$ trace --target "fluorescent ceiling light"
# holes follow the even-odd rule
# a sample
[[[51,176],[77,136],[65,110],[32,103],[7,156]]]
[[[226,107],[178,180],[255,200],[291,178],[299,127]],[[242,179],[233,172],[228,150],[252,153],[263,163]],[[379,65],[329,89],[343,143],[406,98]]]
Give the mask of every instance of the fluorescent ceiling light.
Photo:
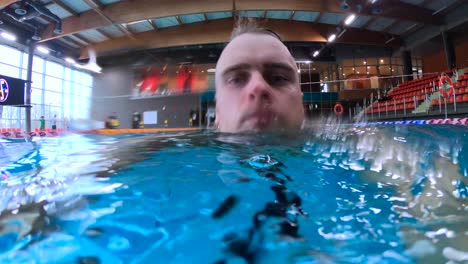
[[[75,64],[77,62],[73,59],[68,57],[64,59],[66,60],[65,61],[72,64]]]
[[[37,46],[37,47],[36,49],[40,52],[44,54],[49,54],[50,52],[48,49],[42,46]]]
[[[352,15],[349,15],[346,19],[344,23],[346,24],[344,25],[349,25],[355,20],[356,16],[354,14],[350,14]]]
[[[207,72],[212,73],[213,73],[215,72],[215,68],[211,68],[207,70]]]
[[[332,42],[336,39],[336,35],[334,34],[330,35],[328,38],[328,42]]]
[[[2,32],[0,35],[5,39],[12,41],[15,41],[16,40],[16,36],[10,33],[6,32]]]
[[[319,55],[319,51],[318,50],[313,53],[313,57],[317,57]]]

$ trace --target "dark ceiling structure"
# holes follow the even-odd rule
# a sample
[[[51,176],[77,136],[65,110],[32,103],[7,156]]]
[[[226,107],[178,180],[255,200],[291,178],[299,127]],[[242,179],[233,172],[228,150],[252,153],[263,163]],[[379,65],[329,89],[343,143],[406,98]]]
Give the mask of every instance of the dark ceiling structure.
[[[238,19],[247,17],[255,20],[259,23],[278,32],[292,50],[305,57],[313,57],[314,50],[322,51],[318,59],[326,60],[332,54],[325,48],[330,44],[329,37],[334,34],[335,38],[333,45],[366,45],[394,49],[413,49],[439,35],[441,31],[459,27],[468,21],[468,0],[273,0],[269,1],[247,0],[109,0],[0,0],[0,30],[13,32],[19,36],[19,42],[27,43],[32,41],[46,46],[62,55],[72,56],[76,59],[87,59],[90,47],[96,52],[100,63],[108,64],[119,63],[130,63],[143,64],[156,60],[164,61],[168,58],[175,58],[180,63],[186,61],[213,62],[222,48],[222,43],[227,42],[233,27]],[[351,15],[353,20],[348,24]]]

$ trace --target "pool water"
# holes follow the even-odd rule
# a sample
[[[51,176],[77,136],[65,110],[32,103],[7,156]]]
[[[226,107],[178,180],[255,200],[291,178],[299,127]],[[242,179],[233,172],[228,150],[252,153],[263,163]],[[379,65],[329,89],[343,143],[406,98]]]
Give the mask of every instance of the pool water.
[[[0,142],[0,196],[0,263],[467,263],[468,257],[468,127],[446,125],[430,126],[407,125],[403,126],[326,126],[320,129],[313,129],[293,138],[245,135],[228,135],[205,131],[196,133],[110,136],[94,135],[70,135],[62,137],[35,139],[30,142]]]

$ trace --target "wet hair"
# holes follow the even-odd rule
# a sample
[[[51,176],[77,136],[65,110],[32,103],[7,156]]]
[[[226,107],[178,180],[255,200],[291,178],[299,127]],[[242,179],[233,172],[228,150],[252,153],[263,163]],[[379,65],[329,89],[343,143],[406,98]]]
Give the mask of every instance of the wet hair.
[[[249,33],[254,34],[260,34],[269,35],[283,42],[281,36],[272,30],[267,28],[261,27],[257,21],[253,19],[249,18],[240,18],[237,20],[236,27],[233,29],[230,40],[231,41],[235,38],[241,35]]]

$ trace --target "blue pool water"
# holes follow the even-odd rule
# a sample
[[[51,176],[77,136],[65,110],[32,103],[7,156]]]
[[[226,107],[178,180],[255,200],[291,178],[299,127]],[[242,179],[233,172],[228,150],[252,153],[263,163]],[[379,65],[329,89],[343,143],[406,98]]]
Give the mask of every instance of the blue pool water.
[[[331,126],[309,131],[295,138],[276,138],[267,136],[229,135],[207,132],[176,134],[103,136],[99,135],[72,135],[61,137],[36,139],[32,142],[0,142],[0,197],[0,263],[448,263],[466,263],[468,259],[468,128],[460,126],[427,126],[408,125],[371,127]]]

